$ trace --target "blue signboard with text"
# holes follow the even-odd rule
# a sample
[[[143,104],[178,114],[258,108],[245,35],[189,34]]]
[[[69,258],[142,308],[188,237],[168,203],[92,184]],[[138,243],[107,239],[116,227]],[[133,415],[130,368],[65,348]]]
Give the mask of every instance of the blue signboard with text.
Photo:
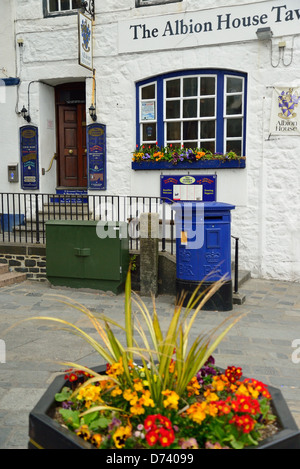
[[[101,124],[96,123],[88,126],[87,129],[87,154],[88,176],[88,188],[94,190],[106,190],[106,126]]]
[[[27,125],[20,128],[20,148],[21,170],[21,188],[24,190],[34,190],[39,189],[39,165],[38,142],[38,128],[31,125]]]

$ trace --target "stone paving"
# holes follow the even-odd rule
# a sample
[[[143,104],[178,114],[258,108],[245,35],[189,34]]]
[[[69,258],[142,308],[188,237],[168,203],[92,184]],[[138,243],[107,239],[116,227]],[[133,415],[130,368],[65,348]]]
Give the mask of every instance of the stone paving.
[[[55,376],[65,368],[58,362],[65,361],[77,362],[89,366],[97,365],[103,362],[84,340],[42,320],[21,322],[12,329],[6,330],[21,320],[34,316],[47,316],[64,318],[94,335],[94,331],[86,317],[76,309],[58,302],[58,295],[65,295],[89,308],[94,312],[104,313],[120,324],[124,324],[124,295],[115,295],[103,292],[51,287],[48,282],[38,283],[27,281],[21,284],[0,288],[0,344],[5,346],[5,357],[0,353],[0,449],[26,449],[28,441],[28,415]],[[244,374],[261,380],[280,389],[300,429],[300,284],[285,282],[250,279],[240,288],[240,293],[246,295],[246,302],[242,305],[234,305],[233,314],[243,313],[247,314],[234,326],[214,354],[217,364],[222,367],[233,364],[242,367]],[[194,337],[219,323],[231,313],[225,312],[202,311],[197,319],[193,332]],[[174,305],[174,296],[161,295],[155,300],[163,328],[168,324]],[[143,299],[151,310],[151,299],[143,298]],[[119,333],[119,339],[124,340],[124,334]],[[293,344],[298,338],[298,343],[296,349]]]

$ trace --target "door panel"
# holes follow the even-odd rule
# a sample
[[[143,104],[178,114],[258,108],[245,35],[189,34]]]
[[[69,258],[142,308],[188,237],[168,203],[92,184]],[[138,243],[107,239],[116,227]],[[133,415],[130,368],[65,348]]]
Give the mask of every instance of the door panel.
[[[58,129],[59,139],[59,185],[67,187],[87,187],[87,170],[86,165],[87,163],[85,150],[86,146],[85,127],[83,123],[85,124],[85,104],[70,105],[59,105],[58,115],[59,119]]]

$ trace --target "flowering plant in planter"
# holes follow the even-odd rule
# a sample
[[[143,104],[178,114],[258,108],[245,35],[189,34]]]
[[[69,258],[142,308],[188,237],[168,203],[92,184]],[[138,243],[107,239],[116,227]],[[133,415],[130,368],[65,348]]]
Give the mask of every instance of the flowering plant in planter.
[[[202,333],[191,343],[190,336],[199,312],[205,303],[222,284],[222,280],[211,286],[209,290],[198,295],[198,289],[194,292],[185,308],[183,308],[183,297],[179,300],[165,333],[163,333],[154,302],[152,316],[140,297],[131,293],[130,269],[125,286],[125,323],[124,327],[103,316],[99,319],[90,311],[77,303],[73,305],[87,315],[101,339],[101,343],[76,326],[60,318],[39,317],[35,319],[51,320],[69,327],[71,331],[82,336],[97,351],[107,364],[105,372],[101,373],[74,363],[64,363],[68,368],[65,385],[56,395],[56,419],[73,432],[99,449],[174,449],[231,448],[238,449],[259,444],[262,433],[274,419],[271,412],[271,397],[266,386],[257,380],[249,379],[241,380],[242,371],[239,367],[229,366],[224,372],[217,368],[212,357],[213,352],[228,332],[241,317],[227,317],[223,323],[207,334]],[[113,327],[120,327],[125,334],[126,344],[122,345],[113,331]],[[132,312],[132,304],[136,304],[140,317]]]
[[[144,144],[137,148],[133,155],[132,162],[144,162],[149,161],[153,163],[163,161],[169,162],[175,165],[181,162],[187,162],[191,163],[201,160],[217,160],[221,161],[232,160],[237,160],[244,159],[244,157],[238,156],[235,152],[231,151],[225,154],[215,153],[202,148],[189,148],[173,146],[172,144],[164,147],[153,146]]]

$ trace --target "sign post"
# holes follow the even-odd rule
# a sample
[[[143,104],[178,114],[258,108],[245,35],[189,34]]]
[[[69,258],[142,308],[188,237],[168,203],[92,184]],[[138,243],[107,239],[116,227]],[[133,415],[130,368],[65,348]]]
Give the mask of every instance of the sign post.
[[[93,70],[93,27],[92,20],[80,12],[78,14],[78,25],[79,47],[79,65],[80,65],[90,70]]]
[[[106,126],[101,124],[96,123],[88,126],[87,129],[87,146],[88,168],[88,188],[94,190],[106,190]]]
[[[39,189],[39,173],[38,150],[38,128],[32,125],[28,125],[20,128],[20,145],[21,167],[21,188],[24,190],[35,190]]]

